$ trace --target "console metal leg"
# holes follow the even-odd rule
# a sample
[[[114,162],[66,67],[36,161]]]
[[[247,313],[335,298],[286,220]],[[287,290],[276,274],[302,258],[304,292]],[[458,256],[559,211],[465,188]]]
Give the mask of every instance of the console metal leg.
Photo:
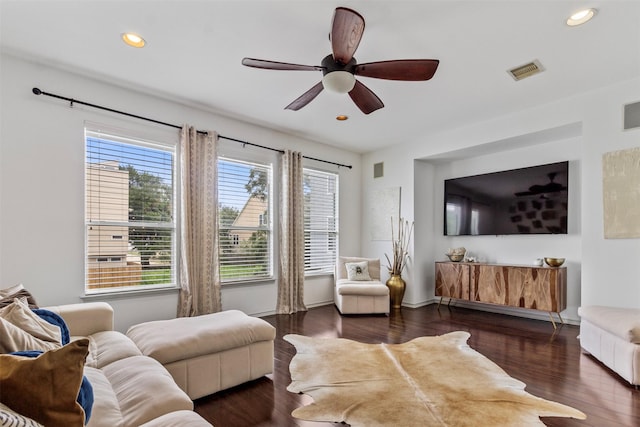
[[[550,319],[552,323],[554,329],[557,329],[557,326],[552,315],[552,312],[549,312]],[[558,312],[554,313],[557,314],[560,321],[561,325],[564,325],[565,323],[560,313]]]
[[[437,310],[439,310],[442,303],[444,297],[442,295],[438,304]],[[447,309],[448,307],[450,310],[450,305],[453,299],[450,297],[449,297],[447,305]]]

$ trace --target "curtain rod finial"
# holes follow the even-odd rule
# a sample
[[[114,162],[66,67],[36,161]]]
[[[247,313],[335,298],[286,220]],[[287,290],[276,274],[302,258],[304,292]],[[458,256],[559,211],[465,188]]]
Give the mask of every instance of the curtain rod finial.
[[[42,92],[39,88],[35,88],[35,86],[32,90],[33,94],[37,95],[41,95],[42,93]]]

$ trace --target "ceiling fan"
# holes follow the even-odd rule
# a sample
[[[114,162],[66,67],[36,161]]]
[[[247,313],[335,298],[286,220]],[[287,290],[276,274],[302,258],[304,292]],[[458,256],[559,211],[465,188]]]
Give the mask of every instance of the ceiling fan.
[[[529,187],[528,191],[518,192],[514,193],[518,197],[525,196],[529,196],[543,194],[561,192],[559,191],[567,190],[567,187],[559,183],[554,182],[555,177],[557,174],[556,172],[552,172],[547,174],[549,178],[549,183],[541,185],[533,185]]]
[[[250,58],[244,58],[241,64],[251,67],[276,70],[322,71],[324,79],[284,108],[297,111],[316,98],[324,88],[342,93],[347,93],[363,113],[369,114],[385,106],[377,95],[355,78],[355,75],[389,80],[412,81],[421,81],[431,79],[435,73],[440,60],[430,59],[416,59],[392,60],[358,64],[353,56],[360,42],[365,26],[364,18],[358,13],[348,8],[338,7],[334,13],[331,31],[329,35],[332,47],[332,53],[326,56],[319,66],[302,65]]]

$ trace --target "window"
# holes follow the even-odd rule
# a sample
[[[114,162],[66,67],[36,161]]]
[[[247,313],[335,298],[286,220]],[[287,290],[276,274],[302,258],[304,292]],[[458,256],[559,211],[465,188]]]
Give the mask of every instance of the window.
[[[266,278],[272,277],[272,254],[271,194],[272,170],[270,165],[246,162],[220,157],[218,161],[218,213],[220,238],[219,255],[221,281],[225,282]]]
[[[337,253],[338,229],[338,174],[330,173],[305,168],[303,172],[304,188],[304,225],[305,247],[305,274],[316,274],[333,273],[335,266]]]
[[[90,293],[172,286],[176,286],[176,249],[175,236],[176,226],[174,180],[175,172],[175,147],[99,132],[87,129],[85,133],[86,151],[85,183],[86,193],[85,219],[86,227],[86,270],[85,291]]]

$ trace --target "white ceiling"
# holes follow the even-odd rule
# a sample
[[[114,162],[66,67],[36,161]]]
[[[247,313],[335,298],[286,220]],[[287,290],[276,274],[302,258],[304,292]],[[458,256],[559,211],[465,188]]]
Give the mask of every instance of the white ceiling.
[[[417,141],[428,132],[465,125],[640,76],[640,1],[595,0],[591,1],[538,0],[468,1],[384,1],[282,0],[188,1],[0,0],[1,44],[3,51],[60,66],[150,92],[179,99],[213,111],[358,152],[366,152],[406,141]],[[301,111],[284,110],[285,106],[322,79],[321,71],[270,71],[241,66],[243,56],[318,66],[322,58],[331,52],[328,37],[334,8],[338,6],[352,7],[366,19],[364,35],[355,56],[359,63],[393,59],[432,58],[441,60],[434,78],[425,82],[400,82],[358,77],[383,100],[385,107],[369,115],[362,114],[347,96],[324,91]],[[505,71],[537,59],[547,71],[516,83]],[[598,13],[593,21],[573,29],[563,24],[567,16],[584,6],[597,7]],[[149,43],[144,49],[134,49],[121,43],[120,34],[127,31],[140,33]],[[100,104],[100,100],[73,93],[62,95]],[[346,123],[334,120],[338,113],[351,117]],[[129,111],[143,116],[145,111]],[[109,107],[126,109],[126,105]]]

